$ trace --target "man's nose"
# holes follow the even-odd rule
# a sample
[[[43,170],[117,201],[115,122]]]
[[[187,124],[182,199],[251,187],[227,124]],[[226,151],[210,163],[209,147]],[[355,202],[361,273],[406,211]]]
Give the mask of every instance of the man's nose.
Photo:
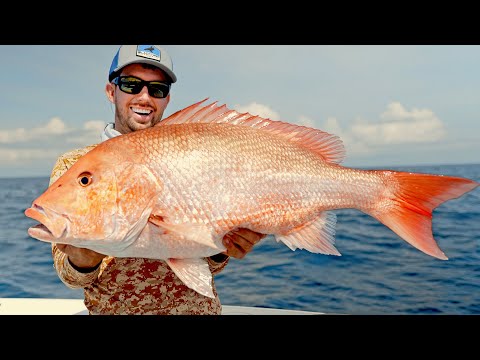
[[[142,88],[142,90],[140,92],[141,97],[148,97],[150,96],[148,92],[148,88],[145,84]]]

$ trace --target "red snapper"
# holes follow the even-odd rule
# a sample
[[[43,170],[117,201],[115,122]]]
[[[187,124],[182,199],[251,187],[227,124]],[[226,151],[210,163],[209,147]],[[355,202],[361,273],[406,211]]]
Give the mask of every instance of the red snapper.
[[[315,129],[240,113],[214,103],[205,106],[203,100],[173,114],[154,127],[119,136],[101,143],[81,158],[63,175],[32,203],[25,215],[41,223],[27,230],[30,236],[39,240],[85,247],[110,256],[163,259],[186,285],[204,295],[212,297],[211,274],[204,258],[225,251],[221,238],[228,232],[238,228],[246,228],[265,234],[270,234],[293,250],[304,249],[313,253],[340,255],[334,244],[336,216],[332,210],[348,208],[357,209],[375,218],[416,248],[436,258],[447,259],[432,236],[432,211],[445,201],[459,197],[477,187],[480,183],[459,177],[381,170],[363,170],[339,166],[345,155],[343,143],[337,136]]]

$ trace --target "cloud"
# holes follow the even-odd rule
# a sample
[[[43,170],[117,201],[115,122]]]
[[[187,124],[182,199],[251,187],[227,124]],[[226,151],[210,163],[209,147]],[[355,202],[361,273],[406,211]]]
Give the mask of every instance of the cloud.
[[[61,153],[56,149],[48,149],[48,150],[36,148],[22,149],[10,149],[0,148],[0,164],[15,164],[21,162],[21,163],[40,160],[55,160]]]
[[[11,130],[4,130],[0,131],[0,144],[10,144],[31,141],[44,138],[51,135],[62,135],[67,133],[71,131],[60,118],[54,117],[43,126],[38,127],[30,129],[20,128],[15,129]]]
[[[361,119],[355,120],[352,125],[343,130],[337,119],[333,117],[327,119],[323,124],[323,130],[338,135],[343,141],[347,148],[347,153],[360,154],[372,153],[381,147],[389,145],[415,144],[430,143],[437,142],[445,138],[446,130],[442,121],[429,109],[420,109],[414,108],[408,111],[400,102],[393,102],[388,104],[385,111],[381,113],[376,121],[369,121]]]
[[[375,121],[370,121],[358,118],[350,126],[342,127],[336,117],[330,117],[319,126],[309,117],[300,115],[295,123],[301,125],[312,127],[337,135],[344,143],[348,154],[364,155],[380,151],[388,145],[417,144],[438,142],[445,137],[446,130],[441,120],[436,116],[432,110],[424,108],[413,108],[409,110],[399,102],[391,102]],[[33,161],[43,159],[54,159],[63,152],[73,147],[82,147],[93,143],[100,142],[100,133],[106,125],[104,121],[93,120],[87,121],[79,128],[68,127],[60,118],[54,117],[44,125],[28,130],[21,128],[0,131],[0,144],[10,144],[31,143],[39,139],[39,146],[19,149],[5,148],[0,148],[1,163],[14,163],[20,161]],[[266,105],[253,102],[244,106],[234,105],[235,111],[244,112],[274,120],[281,120],[280,114]],[[41,146],[57,144],[55,148],[42,149]]]
[[[233,108],[237,111],[241,113],[249,112],[252,115],[260,116],[267,119],[276,120],[280,120],[280,118],[279,114],[266,105],[255,103],[257,102],[253,102],[249,104],[244,106],[236,105]]]
[[[362,155],[372,153],[372,149],[370,149],[366,143],[355,137],[355,135],[349,130],[344,131],[335,117],[329,117],[324,123],[321,130],[325,131],[331,134],[337,135],[342,141],[345,147],[347,155],[351,154]]]
[[[41,126],[27,130],[24,128],[20,128],[0,131],[0,146],[7,143],[10,147],[4,148],[0,147],[0,164],[16,164],[19,162],[26,164],[41,160],[47,160],[51,162],[64,152],[72,149],[86,146],[101,141],[100,135],[106,124],[102,121],[86,121],[79,129],[68,127],[59,117],[54,117],[45,124]]]
[[[40,140],[47,143],[49,138],[60,136],[64,137],[66,142],[85,146],[95,142],[100,141],[100,135],[106,125],[104,121],[98,121],[94,120],[85,122],[80,129],[70,128],[58,117],[54,117],[48,121],[45,125],[30,129],[20,128],[9,130],[4,130],[0,131],[0,144],[15,144],[29,142]]]
[[[70,136],[66,138],[66,142],[76,144],[80,146],[86,146],[93,143],[99,142],[102,140],[100,135],[104,129],[107,124],[103,121],[97,121],[91,120],[93,121],[88,121],[84,123],[83,128],[76,132],[74,136]]]
[[[293,121],[294,123],[299,125],[308,127],[315,128],[315,124],[314,120],[306,116],[302,115],[300,115],[296,121]]]
[[[446,134],[445,128],[441,120],[430,109],[421,109],[413,108],[410,112],[398,102],[393,102],[388,105],[386,110],[380,116],[380,122],[370,122],[362,120],[357,120],[351,128],[351,134],[356,138],[368,145],[376,146],[381,145],[419,143],[429,143],[438,141],[444,138]]]
[[[395,145],[432,143],[437,142],[445,138],[446,130],[442,121],[436,116],[432,110],[424,108],[413,108],[409,110],[397,100],[388,104],[385,109],[376,120],[365,120],[360,118],[352,121],[354,122],[343,129],[336,117],[330,117],[320,125],[307,116],[300,115],[294,123],[301,125],[316,128],[337,135],[344,143],[347,153],[362,156],[380,151],[388,146]],[[280,115],[268,106],[254,102],[247,105],[234,105],[235,110],[252,114],[275,120],[281,120]]]

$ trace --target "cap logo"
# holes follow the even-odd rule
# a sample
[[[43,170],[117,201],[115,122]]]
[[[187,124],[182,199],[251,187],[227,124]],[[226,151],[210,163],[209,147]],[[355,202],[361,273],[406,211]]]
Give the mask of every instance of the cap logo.
[[[160,54],[160,50],[155,47],[156,46],[150,45],[138,45],[137,47],[136,54],[137,56],[146,58],[158,61],[160,61],[161,57]]]

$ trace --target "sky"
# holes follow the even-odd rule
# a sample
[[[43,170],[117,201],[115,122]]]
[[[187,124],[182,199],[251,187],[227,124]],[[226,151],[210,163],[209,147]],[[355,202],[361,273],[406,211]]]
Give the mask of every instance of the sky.
[[[346,157],[341,165],[359,168],[383,168],[402,166],[480,163],[480,45],[161,45],[170,54],[178,81],[172,86],[171,100],[163,117],[206,98],[238,111],[310,127],[338,135],[346,146]],[[102,128],[114,119],[114,107],[108,100],[104,91],[110,65],[119,45],[0,45],[0,66],[5,83],[2,87],[0,101],[0,177],[26,177],[49,176],[57,157],[66,151],[99,142]]]

